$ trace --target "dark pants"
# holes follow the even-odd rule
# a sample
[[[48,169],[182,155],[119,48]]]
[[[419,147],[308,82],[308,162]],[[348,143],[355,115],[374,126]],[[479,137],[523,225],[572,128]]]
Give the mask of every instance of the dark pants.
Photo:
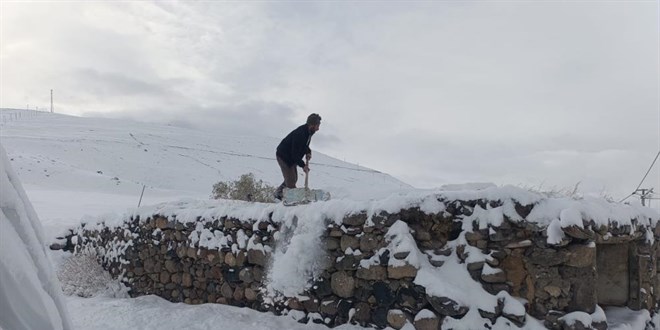
[[[283,183],[278,187],[277,191],[277,195],[281,195],[284,188],[296,188],[296,183],[298,178],[297,169],[297,164],[290,166],[283,160],[277,155],[277,161],[281,169],[284,179]]]

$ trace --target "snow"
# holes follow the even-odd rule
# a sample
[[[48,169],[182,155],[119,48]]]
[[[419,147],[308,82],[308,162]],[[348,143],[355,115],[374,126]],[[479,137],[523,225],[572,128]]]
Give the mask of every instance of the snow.
[[[649,312],[645,310],[635,311],[625,307],[608,307],[604,310],[607,317],[608,329],[613,330],[644,330],[646,324],[651,318]],[[656,316],[655,322],[657,330],[660,325],[660,317]]]
[[[0,144],[0,208],[2,212],[0,216],[0,309],[2,313],[0,320],[0,328],[9,329],[70,329],[71,327],[67,310],[61,296],[61,288],[46,252],[46,246],[40,222],[17,176],[12,167],[2,144]]]
[[[269,270],[266,282],[266,292],[268,297],[276,299],[281,295],[292,297],[302,293],[311,286],[311,281],[319,276],[323,269],[323,262],[325,254],[321,240],[321,235],[325,231],[326,225],[322,214],[312,212],[303,217],[290,218],[283,225],[283,232],[294,231],[289,235],[281,235],[275,242],[276,247],[272,257],[272,266]]]
[[[39,116],[3,124],[0,134],[12,166],[16,169],[48,235],[40,239],[39,248],[14,253],[24,258],[5,258],[5,236],[19,237],[19,231],[12,235],[4,229],[6,218],[3,205],[1,264],[16,262],[22,265],[36,253],[44,259],[43,242],[52,241],[65,230],[86,222],[90,229],[102,222],[109,226],[120,226],[133,215],[143,219],[158,214],[180,222],[197,222],[198,217],[209,219],[224,216],[254,221],[272,219],[285,229],[277,235],[274,251],[242,232],[235,243],[221,232],[197,227],[191,239],[198,245],[213,249],[224,247],[244,247],[273,253],[274,266],[267,275],[269,296],[275,300],[282,295],[295,296],[304,291],[319,272],[323,255],[320,234],[327,229],[327,220],[339,224],[349,214],[367,212],[367,225],[372,224],[371,218],[383,211],[394,213],[404,208],[417,207],[428,213],[442,213],[453,200],[498,200],[500,207],[476,206],[473,214],[462,219],[465,230],[472,230],[471,220],[478,220],[478,228],[496,228],[506,217],[514,221],[524,221],[515,210],[515,204],[536,205],[525,220],[546,228],[549,244],[559,243],[563,237],[562,227],[587,224],[582,219],[609,226],[615,219],[619,225],[655,225],[660,219],[656,210],[635,205],[611,203],[599,198],[553,198],[517,187],[480,184],[447,185],[436,189],[416,189],[386,174],[343,162],[318,152],[313,153],[310,187],[330,191],[334,199],[293,208],[280,205],[208,199],[213,183],[233,179],[249,171],[272,185],[280,184],[281,176],[273,155],[278,138],[251,136],[227,136],[220,133],[125,121],[44,114]],[[173,304],[153,295],[133,299],[102,297],[86,298],[68,297],[64,300],[71,313],[73,327],[82,329],[167,328],[211,329],[219,326],[240,329],[327,329],[315,324],[304,325],[295,322],[296,312],[280,317],[243,308],[212,304],[198,305]],[[515,316],[524,311],[523,303],[503,292],[492,296],[473,280],[456,255],[432,257],[445,262],[441,268],[433,267],[415,245],[407,225],[398,221],[388,232],[388,248],[398,252],[410,252],[403,261],[418,268],[415,283],[427,287],[427,294],[448,297],[471,309],[462,320],[445,318],[442,325],[462,329],[482,328],[489,321],[481,317],[477,310],[493,311],[499,299],[505,299],[504,309]],[[650,318],[647,312],[608,308],[604,312],[599,308],[590,318],[595,321],[606,318],[611,329],[641,329]],[[468,263],[491,259],[475,247],[467,246],[463,232],[449,247],[464,245]],[[51,307],[31,308],[47,311],[45,319],[54,318],[53,312],[66,309],[53,298]],[[541,322],[527,316],[524,329],[544,329]],[[519,329],[501,317],[492,329]],[[48,298],[49,290],[35,291],[27,303],[35,303],[36,297]],[[3,189],[2,203],[27,201],[27,197],[7,199]],[[108,252],[117,258],[126,247],[117,245]],[[141,208],[136,208],[143,183],[147,186]],[[25,218],[38,224],[36,216],[28,205]],[[33,284],[40,283],[39,271],[24,280]],[[485,264],[483,271],[488,274],[499,270]],[[373,258],[360,263],[365,268],[377,261]],[[1,329],[13,328],[3,323],[4,317],[0,322]],[[10,278],[3,275],[0,280],[3,285]],[[338,329],[353,329],[358,327],[345,325]],[[415,329],[408,322],[404,328]]]
[[[74,329],[99,330],[106,330],[141,329],[148,330],[171,329],[188,329],[197,330],[222,328],[227,329],[241,329],[262,330],[281,329],[304,330],[328,330],[326,326],[311,323],[307,324],[297,323],[294,317],[299,315],[276,316],[269,313],[263,313],[249,309],[217,304],[188,305],[181,303],[172,303],[153,295],[134,298],[123,298],[95,297],[91,298],[67,297],[65,301],[73,312],[72,321]],[[351,325],[342,325],[332,329],[346,330],[363,328]]]
[[[504,306],[502,311],[504,314],[515,315],[525,315],[526,311],[524,305],[519,301],[513,297],[506,291],[501,291],[496,295],[499,300],[504,300]]]
[[[565,234],[562,228],[561,222],[557,219],[554,219],[547,228],[546,230],[547,234],[547,243],[555,245],[561,243],[564,238],[565,238]]]
[[[480,229],[484,229],[495,226],[495,227],[499,227],[502,223],[504,219],[504,213],[502,207],[491,208],[488,206],[486,210],[477,205],[474,209],[472,214],[464,218],[464,224],[470,224],[470,232],[471,230],[471,225],[473,222],[477,222]]]
[[[560,220],[561,227],[564,228],[572,226],[576,226],[583,229],[583,218],[581,213],[575,208],[571,207],[561,211],[559,216]]]
[[[431,311],[427,309],[422,309],[424,310],[419,311],[416,316],[415,315],[414,321],[418,321],[423,319],[427,319],[436,318],[438,317]]]

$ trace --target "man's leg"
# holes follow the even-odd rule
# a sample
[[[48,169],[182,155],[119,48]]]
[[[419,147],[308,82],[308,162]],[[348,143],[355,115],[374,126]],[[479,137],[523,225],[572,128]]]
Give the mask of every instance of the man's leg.
[[[295,188],[297,180],[297,171],[296,166],[289,166],[279,157],[277,157],[278,166],[279,165],[283,175],[284,179],[283,183],[277,188],[275,195],[277,199],[282,199],[283,195],[283,190],[285,187],[290,188]]]

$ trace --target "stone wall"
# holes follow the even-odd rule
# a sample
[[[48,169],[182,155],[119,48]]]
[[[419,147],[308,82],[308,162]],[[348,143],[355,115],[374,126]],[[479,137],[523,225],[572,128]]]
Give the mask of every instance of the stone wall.
[[[561,241],[548,244],[548,229],[524,220],[535,206],[514,203],[508,212],[501,212],[502,201],[449,201],[437,198],[442,207],[438,212],[423,211],[420,206],[412,206],[396,212],[360,213],[346,215],[339,221],[326,218],[319,242],[322,257],[320,271],[313,275],[305,292],[293,297],[274,294],[266,288],[267,277],[273,261],[273,255],[286,249],[298,224],[313,220],[295,216],[290,224],[273,220],[273,213],[262,219],[241,219],[225,216],[182,221],[175,215],[132,216],[119,227],[87,226],[74,231],[69,235],[65,249],[92,247],[99,251],[104,267],[127,283],[133,296],[155,294],[174,302],[227,304],[294,316],[302,322],[314,322],[334,326],[350,322],[382,328],[389,326],[399,329],[409,322],[419,329],[449,328],[469,313],[476,313],[488,323],[505,322],[521,326],[528,320],[528,315],[544,321],[546,326],[553,329],[568,328],[561,318],[568,313],[578,311],[596,315],[602,287],[618,281],[622,288],[629,280],[629,290],[603,298],[603,302],[653,311],[660,279],[657,275],[658,244],[652,241],[660,236],[660,230],[641,225],[625,228],[599,228],[585,219],[585,226],[561,228],[565,235]],[[435,294],[430,285],[417,277],[418,273],[432,274],[454,260],[493,298],[491,305],[476,307],[453,297]],[[627,267],[614,267],[620,263],[609,250],[613,245],[627,250]],[[603,329],[608,325],[594,316],[594,322],[583,326]],[[527,299],[527,304],[516,309],[519,302],[511,296]],[[492,218],[493,210],[500,218],[486,223],[483,218]],[[599,267],[608,275],[599,282]],[[440,277],[430,282],[446,280]]]

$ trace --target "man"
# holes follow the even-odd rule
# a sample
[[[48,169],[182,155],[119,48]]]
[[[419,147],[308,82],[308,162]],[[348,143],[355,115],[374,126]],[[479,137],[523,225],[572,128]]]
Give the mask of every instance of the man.
[[[276,155],[277,161],[281,169],[284,179],[283,183],[277,189],[274,197],[280,201],[283,197],[283,190],[285,187],[290,188],[295,188],[298,176],[297,171],[297,166],[301,167],[305,173],[309,173],[309,167],[308,163],[311,158],[311,150],[309,147],[312,135],[320,129],[321,117],[314,113],[308,116],[306,124],[300,126],[288,134],[277,147]],[[301,159],[305,156],[307,164]]]

